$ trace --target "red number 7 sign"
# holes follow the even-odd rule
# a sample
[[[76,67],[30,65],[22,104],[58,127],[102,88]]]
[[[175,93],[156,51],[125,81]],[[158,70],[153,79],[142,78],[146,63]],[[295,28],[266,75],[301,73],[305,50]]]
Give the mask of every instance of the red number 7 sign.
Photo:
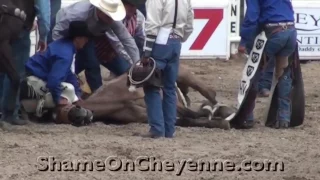
[[[218,26],[222,20],[223,18],[223,9],[194,9],[194,13],[195,19],[208,19],[208,21],[201,31],[198,36],[193,43],[190,48],[190,50],[202,50],[206,44],[209,40],[212,35],[215,31]]]

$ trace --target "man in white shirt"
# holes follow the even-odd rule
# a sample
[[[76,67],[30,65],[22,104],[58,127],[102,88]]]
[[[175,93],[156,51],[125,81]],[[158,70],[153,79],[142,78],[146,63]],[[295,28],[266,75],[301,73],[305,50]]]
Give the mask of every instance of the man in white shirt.
[[[161,88],[153,87],[144,88],[145,96],[145,102],[147,106],[148,122],[149,120],[150,129],[149,133],[142,136],[154,138],[162,137],[173,138],[175,131],[175,126],[177,114],[176,103],[177,99],[175,85],[178,74],[181,46],[181,42],[185,42],[189,37],[193,31],[193,27],[194,13],[191,4],[191,0],[147,0],[146,3],[147,16],[145,30],[146,28],[146,38],[142,60],[142,64],[148,64],[150,61],[150,57],[154,59],[158,68],[163,70],[163,100],[161,100],[160,89]]]

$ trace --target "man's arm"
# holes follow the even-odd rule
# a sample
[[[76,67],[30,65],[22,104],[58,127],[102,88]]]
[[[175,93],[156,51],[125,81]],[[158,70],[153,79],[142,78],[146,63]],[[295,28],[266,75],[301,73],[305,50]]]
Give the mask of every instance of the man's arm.
[[[52,31],[52,38],[54,41],[62,38],[67,35],[70,21],[69,22],[69,18],[66,13],[64,9],[61,9],[57,12],[56,17],[56,23]]]
[[[138,47],[140,53],[140,57],[143,50],[144,42],[146,37],[145,30],[145,18],[143,14],[138,10],[137,11],[137,26],[135,32],[134,38]]]
[[[82,1],[81,1],[61,9],[57,12],[56,17],[56,23],[52,31],[52,39],[55,40],[60,39],[64,37],[68,34],[69,24],[72,21],[83,21],[87,19],[90,6],[91,6],[90,2]]]
[[[77,98],[80,98],[82,93],[78,79],[76,75],[70,71],[69,72],[65,81],[65,82],[69,83],[73,85],[75,90],[75,94],[79,97]]]
[[[161,0],[148,0],[147,2],[146,0],[147,19],[146,18],[145,29],[146,37],[144,45],[144,50],[143,48],[144,53],[144,57],[150,57],[154,43],[158,34],[158,31],[162,23],[161,19],[163,19],[161,17],[164,6],[163,1]]]
[[[139,51],[134,39],[130,34],[124,24],[120,21],[114,21],[110,26],[111,29],[119,39],[123,46],[125,50],[129,55],[131,58],[133,62],[138,62],[136,61],[140,60]]]
[[[188,10],[187,19],[187,23],[185,27],[184,34],[184,38],[183,36],[182,42],[188,41],[187,40],[192,33],[193,32],[193,28],[194,14],[193,8],[192,8],[190,0],[188,0]]]
[[[38,25],[40,38],[40,41],[45,42],[47,42],[47,38],[50,31],[50,16],[51,12],[50,5],[50,1],[48,0],[35,0],[35,7]]]
[[[116,35],[112,30],[109,30],[105,32],[105,34],[114,50],[118,53],[117,54],[129,62],[132,63],[133,61],[132,59],[126,51],[123,45],[120,41],[118,37]]]
[[[61,87],[61,83],[65,81],[67,73],[70,71],[70,66],[72,59],[72,57],[71,56],[69,60],[69,55],[67,52],[61,51],[61,55],[60,53],[56,58],[56,60],[53,65],[47,79],[47,87],[50,91],[52,95],[53,99],[56,104],[59,104],[60,98],[62,91]]]
[[[260,7],[259,0],[246,0],[247,6],[247,8],[243,23],[241,27],[240,35],[241,37],[240,46],[245,47],[246,45],[246,44],[250,43],[257,34],[259,26],[259,22],[258,22],[260,15]]]

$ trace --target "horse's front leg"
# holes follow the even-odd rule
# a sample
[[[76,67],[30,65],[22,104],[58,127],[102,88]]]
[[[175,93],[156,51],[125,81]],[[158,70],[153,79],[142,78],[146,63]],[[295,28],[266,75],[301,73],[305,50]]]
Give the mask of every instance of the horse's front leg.
[[[181,86],[186,87],[190,87],[197,91],[212,103],[215,104],[217,103],[216,98],[216,92],[205,84],[202,80],[198,78],[193,75],[182,65],[180,65],[179,70],[178,78],[177,83]]]

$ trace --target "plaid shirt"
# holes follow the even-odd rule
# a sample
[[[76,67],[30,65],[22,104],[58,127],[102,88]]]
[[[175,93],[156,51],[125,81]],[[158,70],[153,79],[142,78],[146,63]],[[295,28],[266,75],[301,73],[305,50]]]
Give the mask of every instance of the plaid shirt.
[[[117,52],[114,49],[109,41],[108,36],[107,38],[104,34],[103,36],[95,37],[94,39],[95,43],[95,47],[96,55],[101,64],[110,62],[111,61],[117,56]],[[124,25],[126,26],[129,33],[133,36],[136,34],[137,20],[137,16],[136,14],[130,18],[125,18],[123,21]]]

